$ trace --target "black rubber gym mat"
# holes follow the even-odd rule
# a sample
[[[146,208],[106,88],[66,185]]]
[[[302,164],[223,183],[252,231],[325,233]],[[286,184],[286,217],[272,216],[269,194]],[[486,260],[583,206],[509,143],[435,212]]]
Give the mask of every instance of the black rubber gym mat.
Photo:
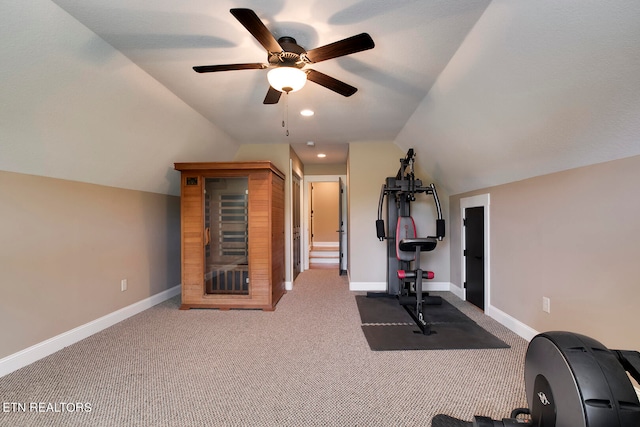
[[[407,312],[399,303],[397,298],[386,296],[380,296],[370,297],[362,295],[356,296],[356,300],[361,319],[363,324],[384,323],[414,323],[412,318]],[[442,305],[426,305],[423,310],[425,314],[428,314],[430,321],[434,323],[443,322],[451,323],[456,322],[473,322],[469,318],[447,301],[442,298]]]
[[[371,349],[375,351],[426,350],[510,348],[507,344],[485,330],[444,299],[442,305],[426,306],[424,312],[433,332],[431,335],[423,335],[404,308],[393,298],[372,298],[364,296],[356,296],[357,305],[361,316],[363,332]]]

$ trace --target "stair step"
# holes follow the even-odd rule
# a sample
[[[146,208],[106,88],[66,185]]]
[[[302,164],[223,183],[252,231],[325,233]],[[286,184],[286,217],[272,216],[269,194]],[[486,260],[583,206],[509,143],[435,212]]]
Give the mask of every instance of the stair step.
[[[339,246],[338,244],[332,245],[325,245],[327,244],[319,246],[312,246],[309,255],[309,262],[310,264],[330,266],[334,265],[338,266],[340,262]]]
[[[339,258],[339,252],[337,251],[318,251],[312,250],[310,253],[310,258]]]
[[[339,258],[310,258],[309,263],[312,264],[333,264],[338,265],[339,263]]]

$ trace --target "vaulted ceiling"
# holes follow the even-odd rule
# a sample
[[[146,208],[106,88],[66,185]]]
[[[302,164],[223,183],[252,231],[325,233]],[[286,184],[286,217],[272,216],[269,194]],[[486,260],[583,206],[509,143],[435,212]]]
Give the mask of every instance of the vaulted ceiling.
[[[290,143],[307,163],[319,149],[332,153],[326,162],[344,163],[348,143],[360,141],[393,141],[403,148],[416,147],[421,165],[452,194],[578,166],[640,154],[640,2],[633,0],[599,1],[451,0],[193,0],[171,1],[147,0],[52,0],[180,98],[240,143]],[[191,69],[196,65],[267,62],[266,51],[228,11],[234,7],[251,8],[275,36],[293,36],[301,46],[310,50],[366,31],[374,40],[375,48],[309,66],[358,88],[352,97],[344,97],[312,82],[273,105],[262,104],[268,87],[265,70],[246,70],[199,74]],[[310,119],[297,114],[305,107],[316,111]],[[306,148],[307,141],[315,141],[315,149]]]
[[[395,0],[391,1],[328,0],[318,1],[266,0],[231,1],[189,0],[174,2],[151,0],[53,0],[61,7],[125,55],[194,108],[240,142],[290,142],[308,162],[315,158],[305,156],[306,141],[314,141],[316,148],[340,156],[327,161],[345,162],[346,142],[358,140],[393,140],[445,67],[488,4],[488,0],[440,1]],[[267,70],[248,70],[198,74],[191,69],[197,65],[267,62],[267,52],[228,10],[239,7],[252,9],[276,37],[291,36],[307,51],[366,31],[375,42],[375,49],[307,66],[356,87],[359,92],[348,98],[310,82],[301,91],[282,97],[277,105],[264,105],[263,100],[268,89]],[[312,109],[316,115],[308,119],[298,115],[302,108]]]

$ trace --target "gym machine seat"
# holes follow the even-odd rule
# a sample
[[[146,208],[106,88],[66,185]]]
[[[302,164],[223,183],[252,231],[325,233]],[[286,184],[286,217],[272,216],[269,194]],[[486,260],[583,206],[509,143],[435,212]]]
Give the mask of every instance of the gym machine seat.
[[[437,239],[428,237],[424,238],[402,239],[399,243],[399,249],[402,251],[410,251],[412,252],[419,248],[419,252],[424,252],[431,251],[436,248],[437,243]]]

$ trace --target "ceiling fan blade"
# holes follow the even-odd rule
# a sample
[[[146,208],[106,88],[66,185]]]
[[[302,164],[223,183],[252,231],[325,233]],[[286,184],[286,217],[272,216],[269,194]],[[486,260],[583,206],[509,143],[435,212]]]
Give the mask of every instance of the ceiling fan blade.
[[[247,63],[245,64],[235,64],[217,65],[195,66],[193,67],[194,71],[200,73],[204,73],[224,71],[240,70],[251,69],[264,69],[268,67],[266,64],[260,63]]]
[[[284,50],[282,48],[273,35],[267,28],[253,10],[244,8],[235,8],[230,10],[231,14],[249,31],[268,52],[276,53]]]
[[[307,79],[327,88],[333,91],[346,97],[353,95],[358,89],[354,87],[336,79],[320,72],[313,70],[307,70]]]
[[[268,91],[263,102],[263,104],[277,104],[279,101],[282,92],[279,91],[270,86],[269,87]]]
[[[363,33],[320,47],[310,50],[306,53],[306,57],[312,62],[314,63],[366,50],[372,49],[375,45],[369,34],[365,33]]]

